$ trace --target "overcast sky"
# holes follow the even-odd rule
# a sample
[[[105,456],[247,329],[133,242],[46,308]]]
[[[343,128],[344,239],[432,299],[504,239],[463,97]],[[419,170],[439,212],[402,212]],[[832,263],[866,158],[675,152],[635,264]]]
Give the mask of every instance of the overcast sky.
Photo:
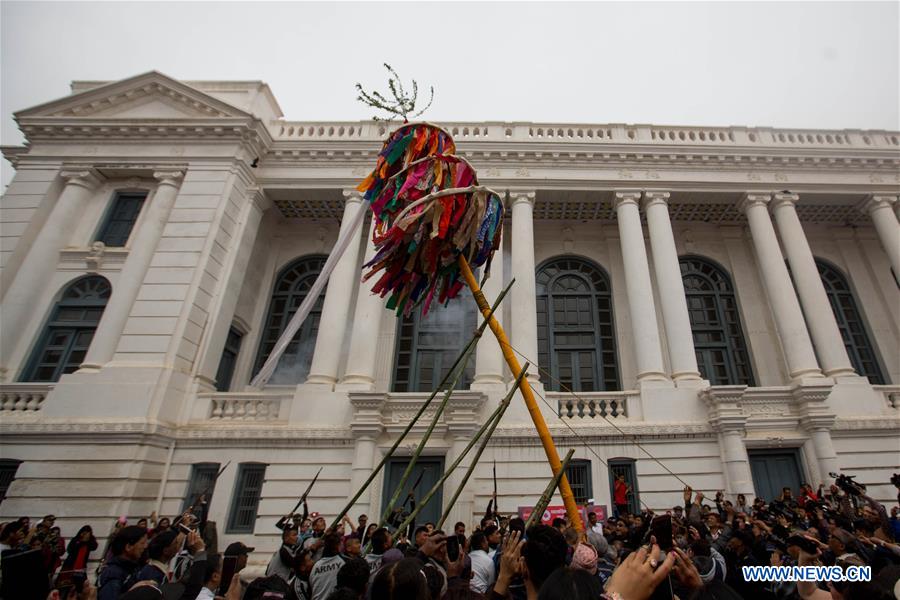
[[[354,82],[381,89],[386,78],[381,62],[390,62],[404,79],[416,78],[422,86],[434,85],[436,98],[427,118],[437,121],[467,120],[775,126],[779,127],[900,129],[900,13],[897,2],[537,3],[244,3],[0,2],[0,105],[3,145],[22,143],[11,113],[67,95],[72,79],[117,80],[155,69],[178,79],[263,80],[270,85],[288,120],[354,120],[371,118],[373,111],[355,101]],[[8,182],[13,170],[3,160],[3,184]]]

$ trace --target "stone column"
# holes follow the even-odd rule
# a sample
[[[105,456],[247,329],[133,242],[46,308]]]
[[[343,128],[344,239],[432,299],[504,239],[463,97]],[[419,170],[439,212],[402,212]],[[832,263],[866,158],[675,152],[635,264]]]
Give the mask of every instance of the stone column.
[[[359,236],[358,231],[355,239],[351,241],[345,252],[338,261],[329,279],[318,332],[314,354],[306,383],[321,384],[331,387],[336,383],[339,364],[349,317],[350,304],[355,280],[359,275]],[[345,205],[339,233],[339,238],[347,234],[359,210],[361,210],[362,195],[354,190],[344,190]]]
[[[746,386],[720,386],[705,389],[700,395],[708,408],[710,425],[718,432],[725,465],[726,492],[734,495],[743,494],[749,497],[755,496],[748,454],[743,439],[747,418],[742,409],[741,402]]]
[[[479,342],[476,348],[476,370],[472,388],[476,389],[483,386],[490,386],[502,384],[504,380],[505,362],[499,344],[490,331],[486,330],[485,334]],[[489,303],[493,303],[499,295],[504,287],[504,260],[502,248],[495,253],[492,261],[490,277],[483,287],[483,291]],[[503,307],[513,300],[508,295],[493,316],[502,324]],[[479,325],[482,319],[480,314],[476,321]]]
[[[796,194],[786,193],[774,194],[773,211],[780,235],[781,242],[784,247],[810,333],[819,359],[826,375],[836,377],[855,375],[828,298],[796,210],[795,204],[799,198]]]
[[[649,269],[638,204],[641,196],[640,192],[615,192],[615,202],[626,283],[626,289],[638,371],[637,380],[658,379],[668,379],[665,375]]]
[[[456,522],[463,521],[469,528],[473,510],[472,480],[470,478],[469,484],[461,493],[456,503],[449,512],[447,521],[444,525],[445,530],[450,531]],[[452,441],[446,455],[446,466],[448,466],[460,456],[474,433],[474,428],[470,427],[455,428],[451,426],[448,436],[450,436]],[[443,487],[443,507],[445,508],[462,481],[462,477],[470,464],[476,450],[477,445],[446,480]]]
[[[381,413],[385,402],[385,396],[381,394],[351,393],[349,397],[354,413],[350,427],[354,438],[354,454],[351,469],[350,489],[347,495],[348,499],[354,495],[372,472],[376,461],[377,439],[384,430]],[[377,517],[371,514],[371,500],[377,478],[352,506],[350,516],[354,520],[361,514],[367,514],[370,518],[370,522],[377,522]]]
[[[783,258],[778,245],[778,241],[767,208],[771,196],[767,194],[748,193],[741,202],[741,208],[746,214],[749,224],[756,257],[778,333],[781,341],[791,378],[797,380],[807,377],[822,377],[805,323],[804,318]]]
[[[366,282],[360,282],[357,295],[348,359],[345,374],[340,384],[343,390],[374,390],[376,362],[379,350],[378,346],[382,313],[385,309],[383,299],[379,296],[371,293],[372,286],[378,279],[377,275]],[[367,239],[364,264],[375,255],[375,248],[372,239],[375,223],[373,217]]]
[[[895,280],[900,284],[900,224],[892,206],[900,206],[898,202],[898,196],[874,195],[864,203],[863,209],[871,218],[885,252],[888,256],[894,275]]]
[[[146,209],[147,213],[140,226],[135,230],[127,257],[84,360],[80,368],[81,372],[95,372],[112,359],[117,345],[139,291],[164,228],[167,223],[179,189],[183,171],[158,171],[153,174],[158,183],[157,189]]]
[[[510,292],[512,304],[512,346],[526,356],[517,356],[522,365],[527,359],[531,364],[528,374],[530,383],[535,384],[539,382],[537,330],[536,303],[536,289],[533,220],[534,192],[518,192],[510,191],[510,200],[512,207],[511,248],[511,276],[516,280]]]
[[[829,472],[839,472],[838,460],[830,432],[834,424],[836,416],[830,409],[828,405],[828,399],[832,391],[832,387],[828,385],[809,385],[805,386],[797,386],[792,393],[800,414],[800,426],[809,433],[811,445],[818,465],[820,481],[826,481],[830,479]]]
[[[645,206],[656,277],[660,298],[664,299],[662,309],[673,380],[697,380],[701,378],[696,359],[691,327],[679,262],[667,206],[669,192],[646,192],[644,196]]]
[[[73,228],[83,216],[86,205],[100,183],[100,179],[92,169],[85,168],[81,170],[62,170],[59,175],[67,182],[42,228],[37,234],[4,298],[0,315],[0,374],[6,369],[17,344],[28,342],[21,339],[35,309],[42,310],[47,299],[46,288],[58,266],[60,251],[69,245]]]

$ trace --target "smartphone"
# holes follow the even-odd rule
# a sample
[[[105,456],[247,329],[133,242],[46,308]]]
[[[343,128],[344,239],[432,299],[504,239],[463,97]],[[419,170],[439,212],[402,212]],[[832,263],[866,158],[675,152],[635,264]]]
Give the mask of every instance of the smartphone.
[[[179,523],[178,527],[179,527],[180,531],[186,534],[190,534],[193,530],[189,527],[183,523]]]
[[[454,535],[452,536],[448,536],[446,540],[447,556],[450,561],[454,562],[458,560],[460,555],[460,547],[458,538]]]
[[[223,560],[220,583],[217,595],[220,596],[225,596],[231,583],[231,581],[236,571],[239,556],[225,556]]]
[[[652,519],[650,527],[650,534],[655,537],[658,547],[664,552],[669,552],[673,547],[673,536],[672,517],[669,515],[660,515]]]

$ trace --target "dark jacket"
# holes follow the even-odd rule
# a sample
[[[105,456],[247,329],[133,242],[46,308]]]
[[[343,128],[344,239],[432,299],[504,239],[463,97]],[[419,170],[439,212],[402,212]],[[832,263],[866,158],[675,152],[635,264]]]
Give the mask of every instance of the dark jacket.
[[[105,566],[100,573],[97,598],[100,600],[118,600],[119,596],[126,592],[133,584],[137,582],[136,576],[140,567],[138,563],[130,561],[121,557],[113,557]]]

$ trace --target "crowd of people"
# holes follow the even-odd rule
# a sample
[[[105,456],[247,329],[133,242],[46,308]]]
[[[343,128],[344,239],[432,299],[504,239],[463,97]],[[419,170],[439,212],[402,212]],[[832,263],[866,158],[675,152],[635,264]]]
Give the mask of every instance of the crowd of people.
[[[237,541],[217,554],[214,525],[206,519],[205,501],[173,520],[151,516],[132,525],[120,518],[105,547],[95,577],[88,577],[88,563],[99,546],[90,527],[84,525],[67,544],[50,514],[33,526],[27,517],[0,526],[0,597],[12,600],[170,600],[469,600],[645,600],[651,598],[781,600],[886,600],[900,597],[900,522],[897,505],[887,509],[867,495],[865,487],[842,475],[831,486],[802,486],[796,494],[788,487],[772,502],[737,495],[732,502],[720,491],[712,499],[686,486],[681,504],[658,515],[647,509],[631,514],[617,496],[615,515],[603,521],[590,511],[582,532],[559,517],[549,524],[527,525],[520,517],[498,515],[494,502],[471,533],[462,521],[446,532],[429,523],[396,529],[408,511],[399,508],[383,527],[360,515],[355,523],[345,515],[337,527],[329,528],[324,517],[308,511],[284,516],[277,524],[282,542],[269,561],[264,575],[246,565],[253,548]],[[744,567],[827,565],[844,571],[853,567],[871,567],[870,581],[750,581],[744,577]],[[891,480],[900,489],[900,475]]]

